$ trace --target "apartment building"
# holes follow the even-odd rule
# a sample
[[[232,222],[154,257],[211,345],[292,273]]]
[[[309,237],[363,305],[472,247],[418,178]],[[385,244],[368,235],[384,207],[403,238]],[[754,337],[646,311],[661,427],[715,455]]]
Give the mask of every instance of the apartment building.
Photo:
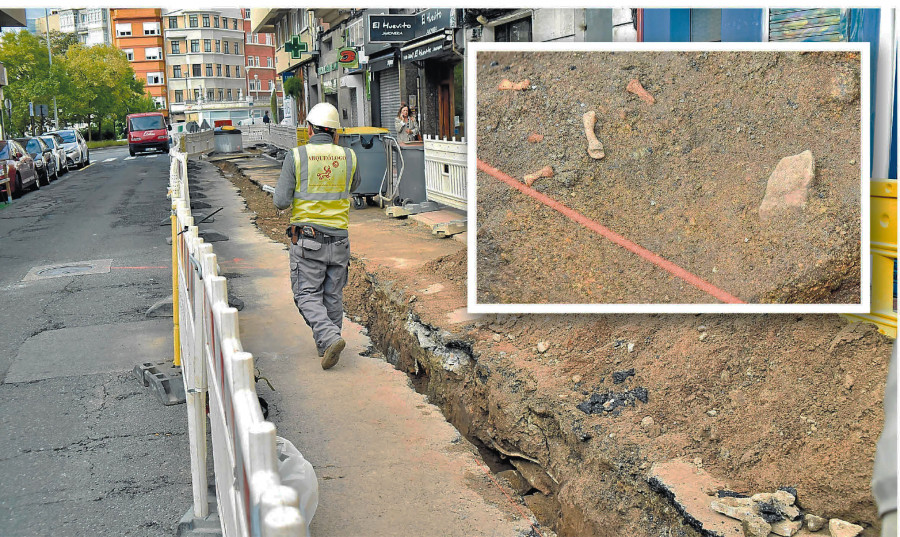
[[[80,42],[87,46],[100,45],[108,45],[112,43],[111,36],[109,9],[105,8],[89,8],[85,9],[59,9],[59,28],[62,33],[75,33],[78,37]]]
[[[137,78],[145,81],[145,88],[163,114],[168,115],[168,102],[166,68],[163,33],[162,32],[161,9],[143,8],[132,8],[128,9],[110,9],[111,26],[113,30],[113,44],[125,53],[133,68]]]
[[[256,102],[270,103],[272,92],[276,93],[279,104],[283,96],[281,78],[276,74],[275,59],[275,44],[274,33],[256,33],[251,30],[250,9],[243,9],[243,26],[245,33],[246,76],[248,85],[248,95]]]
[[[243,13],[238,9],[207,10],[203,9],[178,9],[174,10],[163,10],[162,19],[166,73],[168,81],[168,100],[170,113],[173,121],[221,118],[226,119],[235,119],[248,114],[244,24]]]

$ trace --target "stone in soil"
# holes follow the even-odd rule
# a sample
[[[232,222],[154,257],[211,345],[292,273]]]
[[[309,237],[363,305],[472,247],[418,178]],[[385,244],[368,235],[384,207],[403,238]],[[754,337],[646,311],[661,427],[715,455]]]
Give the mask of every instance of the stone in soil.
[[[824,527],[827,522],[825,518],[815,515],[811,514],[806,514],[804,518],[806,526],[810,531],[815,532],[819,531]]]
[[[628,378],[635,375],[635,368],[630,368],[630,369],[619,371],[613,373],[612,377],[614,384],[620,384],[624,382]]]
[[[588,400],[577,405],[577,408],[587,414],[600,414],[604,413],[617,415],[617,409],[630,405],[636,405],[636,400],[646,404],[648,400],[648,392],[646,388],[642,387],[638,387],[620,393],[610,392],[592,394]]]
[[[508,481],[512,489],[518,494],[523,495],[533,489],[530,484],[518,471],[510,469],[497,473],[498,477],[502,477]]]
[[[742,526],[744,537],[768,537],[771,527],[765,520],[758,516],[750,516],[742,521]]]
[[[797,155],[786,157],[779,162],[769,178],[764,198],[759,208],[759,214],[762,221],[767,221],[776,216],[805,208],[807,201],[808,191],[814,175],[814,159],[811,151],[807,150]]]
[[[725,497],[714,500],[710,503],[710,507],[717,512],[721,513],[731,518],[739,520],[744,520],[756,516],[753,507],[753,502],[748,498]]]
[[[829,530],[831,537],[856,537],[863,531],[863,527],[839,519],[833,518],[829,520]]]
[[[546,352],[549,348],[549,343],[545,341],[542,341],[537,344],[537,349],[538,353],[542,354]]]

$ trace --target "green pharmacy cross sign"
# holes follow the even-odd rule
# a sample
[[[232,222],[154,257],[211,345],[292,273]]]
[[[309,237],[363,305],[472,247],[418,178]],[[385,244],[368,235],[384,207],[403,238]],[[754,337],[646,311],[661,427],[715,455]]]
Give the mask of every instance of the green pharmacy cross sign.
[[[299,59],[302,53],[308,53],[308,43],[302,42],[299,35],[292,35],[290,41],[285,42],[284,47],[286,52],[290,53],[292,59]]]

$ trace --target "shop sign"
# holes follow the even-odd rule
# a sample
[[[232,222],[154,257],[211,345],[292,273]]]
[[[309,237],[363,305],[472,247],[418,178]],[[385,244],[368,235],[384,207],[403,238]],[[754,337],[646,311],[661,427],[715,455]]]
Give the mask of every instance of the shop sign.
[[[355,48],[349,47],[338,49],[338,64],[347,69],[355,69],[359,67],[359,60],[358,53]]]
[[[444,49],[445,39],[441,39],[436,41],[429,43],[401,52],[402,61],[405,62],[423,60],[442,53]]]
[[[333,79],[331,80],[325,81],[322,83],[323,93],[326,94],[336,94],[338,91],[338,79]]]
[[[368,42],[373,43],[400,43],[415,39],[415,23],[416,17],[412,15],[384,14],[367,15],[368,21]]]
[[[414,15],[378,14],[368,15],[368,26],[369,36],[368,43],[403,43],[436,33],[447,28],[455,28],[457,24],[457,9],[447,8],[443,9],[433,8]]]
[[[330,72],[335,71],[339,68],[339,62],[333,62],[319,67],[316,74],[323,75]]]

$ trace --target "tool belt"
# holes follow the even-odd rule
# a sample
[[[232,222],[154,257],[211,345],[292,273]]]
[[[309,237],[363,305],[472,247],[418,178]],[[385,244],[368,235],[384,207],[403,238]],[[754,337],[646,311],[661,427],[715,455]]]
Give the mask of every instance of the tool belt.
[[[290,237],[292,244],[296,245],[301,238],[310,239],[320,243],[326,244],[335,242],[345,237],[328,235],[310,226],[306,226],[290,225],[286,231],[286,235]]]

